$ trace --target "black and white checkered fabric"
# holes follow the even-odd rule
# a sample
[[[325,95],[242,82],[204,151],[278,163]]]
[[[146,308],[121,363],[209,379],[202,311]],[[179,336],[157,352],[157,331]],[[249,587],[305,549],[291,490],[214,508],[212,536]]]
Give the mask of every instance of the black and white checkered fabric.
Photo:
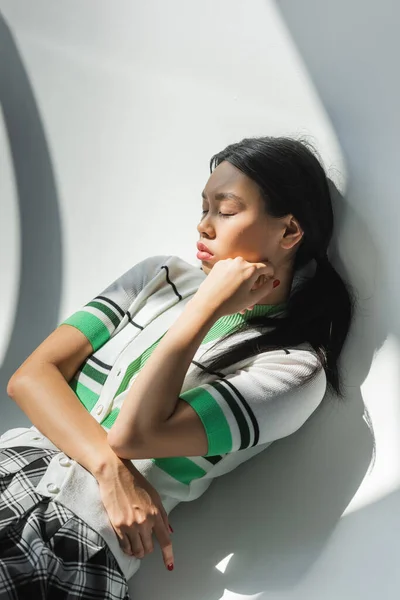
[[[44,474],[55,451],[30,447],[13,447],[0,450],[0,600],[76,600],[126,600],[130,599],[127,582],[108,546],[101,536],[68,509],[35,491],[36,486]]]

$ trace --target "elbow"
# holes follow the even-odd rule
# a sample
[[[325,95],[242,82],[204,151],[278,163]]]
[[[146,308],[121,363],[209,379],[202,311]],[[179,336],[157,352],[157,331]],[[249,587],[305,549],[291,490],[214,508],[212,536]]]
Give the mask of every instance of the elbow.
[[[25,367],[19,367],[13,374],[7,383],[7,387],[6,392],[9,397],[15,400],[15,396],[19,393],[18,390],[28,382],[32,375],[36,372],[31,368]]]
[[[10,379],[8,382],[6,392],[8,396],[12,399],[14,399],[16,391],[17,385],[19,385],[21,377],[20,375],[16,376],[15,373]]]
[[[107,439],[108,443],[110,447],[117,456],[121,458],[128,459],[132,459],[136,458],[135,453],[135,447],[132,441],[132,439],[128,440],[124,439],[119,433],[112,429],[108,432]]]
[[[11,378],[8,382],[6,390],[7,395],[11,398],[13,397],[14,391],[14,385],[13,378]]]

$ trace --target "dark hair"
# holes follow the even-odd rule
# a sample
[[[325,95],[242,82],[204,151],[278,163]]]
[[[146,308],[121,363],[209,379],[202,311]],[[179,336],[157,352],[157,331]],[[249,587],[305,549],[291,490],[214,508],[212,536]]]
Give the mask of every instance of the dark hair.
[[[298,140],[286,137],[244,138],[241,142],[231,144],[210,159],[210,172],[223,161],[229,162],[258,184],[267,214],[273,217],[281,217],[290,213],[297,219],[304,233],[294,258],[294,275],[298,275],[298,285],[293,286],[282,315],[262,315],[246,318],[240,326],[218,340],[212,348],[239,332],[251,329],[257,330],[262,334],[226,348],[206,364],[202,363],[203,373],[198,374],[200,378],[208,372],[214,372],[267,350],[289,348],[307,342],[311,345],[319,359],[319,367],[301,380],[302,384],[310,380],[324,367],[328,385],[341,399],[343,395],[338,360],[351,325],[355,303],[355,296],[350,285],[346,284],[330,262],[327,253],[333,230],[333,211],[328,179],[315,148],[304,139]],[[313,276],[301,277],[298,271],[315,259],[316,268]]]

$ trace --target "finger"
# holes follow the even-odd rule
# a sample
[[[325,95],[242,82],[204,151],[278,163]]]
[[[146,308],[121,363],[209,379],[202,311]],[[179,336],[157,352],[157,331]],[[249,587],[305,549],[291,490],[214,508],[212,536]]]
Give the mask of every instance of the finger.
[[[260,277],[264,276],[268,278],[273,277],[275,270],[274,266],[269,262],[267,263],[253,263],[253,266],[257,267],[256,268],[253,277],[256,280]]]
[[[174,558],[172,544],[169,531],[168,531],[162,518],[159,516],[154,527],[154,532],[156,536],[161,549],[164,562],[165,566],[168,568],[169,565],[174,565]]]
[[[132,551],[130,539],[129,539],[128,535],[124,534],[121,532],[117,534],[119,541],[120,546],[123,551],[124,552],[129,555],[132,555]]]
[[[268,259],[267,259],[251,264],[254,264],[258,267],[256,268],[266,268],[270,271],[274,269],[275,268],[273,263]]]
[[[253,290],[250,290],[250,298],[253,302],[252,305],[254,306],[260,300],[269,292],[272,291],[275,278],[273,277],[267,277],[264,283],[263,283]]]
[[[145,528],[142,527],[142,529],[139,534],[141,539],[142,545],[144,550],[144,554],[147,554],[153,552],[154,548],[154,546],[152,536],[152,529],[147,527]]]
[[[172,529],[169,523],[169,519],[167,514],[164,508],[161,505],[160,512],[160,513],[166,528],[168,531],[172,532]]]
[[[141,537],[138,531],[131,529],[126,533],[129,538],[132,554],[137,558],[144,558],[144,549]]]
[[[261,287],[266,283],[272,278],[274,278],[274,272],[266,274],[261,274],[256,282],[256,284],[257,288]]]

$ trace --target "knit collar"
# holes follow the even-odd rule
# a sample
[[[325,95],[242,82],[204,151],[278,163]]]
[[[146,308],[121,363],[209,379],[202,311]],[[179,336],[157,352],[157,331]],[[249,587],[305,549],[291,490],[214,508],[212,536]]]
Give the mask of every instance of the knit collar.
[[[267,315],[271,316],[281,312],[285,309],[287,303],[283,303],[276,305],[255,305],[251,311],[246,311],[243,316],[240,312],[224,316],[217,320],[211,328],[202,342],[202,344],[206,343],[227,334],[232,330],[235,329],[245,321],[252,317],[263,315]]]

